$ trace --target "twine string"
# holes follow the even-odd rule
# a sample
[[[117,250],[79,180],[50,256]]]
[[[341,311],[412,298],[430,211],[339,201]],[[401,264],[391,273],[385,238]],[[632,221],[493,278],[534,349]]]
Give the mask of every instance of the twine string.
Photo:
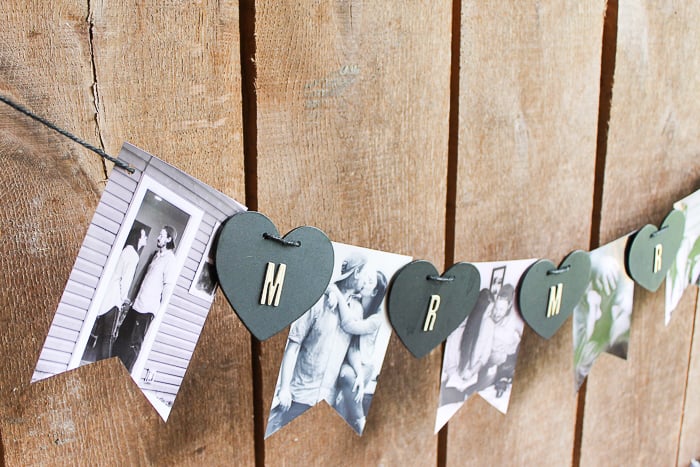
[[[127,163],[108,154],[104,151],[52,123],[44,118],[39,116],[20,104],[17,103],[5,96],[0,94],[0,100],[9,106],[29,117],[53,130],[65,137],[79,144],[89,150],[97,154],[103,158],[113,163],[117,166],[124,169],[130,173],[134,173],[135,169]]]

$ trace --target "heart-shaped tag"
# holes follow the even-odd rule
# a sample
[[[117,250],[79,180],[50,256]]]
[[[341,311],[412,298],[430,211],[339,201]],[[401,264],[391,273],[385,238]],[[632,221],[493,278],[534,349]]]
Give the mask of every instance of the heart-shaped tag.
[[[683,238],[685,223],[685,216],[683,212],[678,210],[672,210],[664,220],[659,229],[649,223],[643,227],[634,235],[630,238],[627,248],[626,264],[628,273],[632,279],[647,290],[654,292],[658,289],[665,278],[668,270],[675,260]]]
[[[238,316],[251,333],[260,340],[265,340],[278,332],[294,321],[314,305],[323,294],[329,284],[333,270],[334,254],[331,242],[322,231],[314,227],[299,227],[289,232],[284,238],[280,237],[274,224],[265,216],[257,212],[248,211],[232,216],[223,224],[217,243],[215,265],[221,289]]]
[[[480,274],[472,264],[461,262],[455,264],[446,271],[443,276],[439,276],[437,269],[429,262],[424,260],[416,260],[401,268],[394,277],[390,291],[388,306],[388,313],[392,326],[403,343],[416,358],[421,358],[446,339],[450,333],[464,321],[475,305],[479,292]]]
[[[548,339],[559,329],[579,302],[588,285],[591,267],[591,262],[588,252],[578,250],[570,253],[562,262],[558,269],[550,260],[542,259],[536,262],[526,271],[520,284],[519,297],[519,306],[523,318],[532,329],[543,338]]]

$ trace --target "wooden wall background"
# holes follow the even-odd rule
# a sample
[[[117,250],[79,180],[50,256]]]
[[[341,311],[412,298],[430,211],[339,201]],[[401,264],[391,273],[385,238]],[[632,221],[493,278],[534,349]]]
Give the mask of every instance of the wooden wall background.
[[[530,257],[560,258],[574,248],[593,249],[649,222],[658,224],[676,200],[700,188],[700,12],[690,0],[522,0],[517,2],[301,0],[293,2],[214,0],[154,2],[96,0],[0,1],[0,92],[115,155],[125,139],[273,218],[282,232],[304,223],[319,226],[334,240],[429,259],[436,264]],[[700,451],[700,334],[697,289],[688,289],[668,329],[663,324],[663,291],[652,294],[636,289],[629,361],[602,355],[578,396],[573,393],[570,325],[547,342],[525,331],[509,413],[504,417],[475,396],[438,436],[432,434],[438,392],[441,350],[416,361],[393,336],[364,437],[358,437],[327,407],[319,406],[264,442],[262,434],[286,337],[281,334],[262,344],[253,340],[220,296],[212,309],[168,423],[164,424],[117,361],[105,361],[29,386],[30,377],[67,278],[110,169],[94,155],[0,105],[0,462],[9,465],[93,464],[116,465],[687,465]]]

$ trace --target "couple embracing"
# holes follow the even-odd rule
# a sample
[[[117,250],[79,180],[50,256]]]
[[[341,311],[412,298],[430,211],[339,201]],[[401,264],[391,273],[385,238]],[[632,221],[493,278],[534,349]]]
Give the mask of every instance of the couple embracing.
[[[323,399],[334,407],[358,433],[363,432],[367,410],[373,394],[369,392],[376,374],[373,361],[375,341],[380,328],[386,322],[383,314],[379,313],[387,286],[387,280],[384,274],[367,264],[366,256],[353,252],[343,261],[339,275],[316,304],[296,321],[291,326],[278,380],[276,393],[265,436],[269,436]]]

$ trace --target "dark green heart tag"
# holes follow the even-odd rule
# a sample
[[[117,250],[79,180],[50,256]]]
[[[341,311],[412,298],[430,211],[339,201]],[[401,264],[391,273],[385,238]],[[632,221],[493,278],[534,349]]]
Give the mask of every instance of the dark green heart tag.
[[[289,232],[284,238],[280,237],[276,228],[266,216],[257,212],[243,212],[228,219],[221,228],[216,250],[215,265],[221,289],[238,316],[251,333],[260,340],[265,340],[278,332],[294,321],[314,305],[323,294],[330,281],[334,264],[334,254],[331,242],[322,231],[314,227],[299,227]]]
[[[573,311],[574,307],[578,304],[588,285],[591,267],[591,262],[588,252],[578,250],[570,253],[562,262],[558,269],[551,261],[545,259],[537,261],[526,271],[520,284],[519,299],[519,305],[522,316],[529,326],[543,338],[548,339],[558,330]]]
[[[685,223],[685,214],[678,210],[672,210],[665,219],[658,230],[654,225],[648,224],[642,228],[628,240],[626,260],[627,271],[631,278],[647,290],[654,292],[658,289],[665,278],[667,272],[675,260],[683,238]]]
[[[455,264],[446,271],[443,276],[439,276],[437,270],[429,261],[418,260],[410,263],[398,271],[394,277],[389,294],[388,313],[392,326],[403,343],[416,358],[421,358],[442,342],[464,321],[475,305],[479,293],[480,275],[476,267],[471,264],[462,262]]]

